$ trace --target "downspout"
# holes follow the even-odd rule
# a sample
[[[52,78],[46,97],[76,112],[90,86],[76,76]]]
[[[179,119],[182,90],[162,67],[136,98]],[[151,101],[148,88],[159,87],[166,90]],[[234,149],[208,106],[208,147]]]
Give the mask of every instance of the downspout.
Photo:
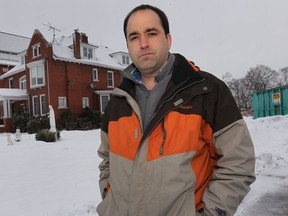
[[[31,114],[31,106],[30,101],[31,103],[30,99],[30,95],[31,94],[27,93],[28,97],[28,112],[30,116]]]
[[[50,79],[49,72],[48,61],[48,57],[46,54],[45,57],[46,68],[47,74],[47,83],[48,97],[48,105],[51,105],[50,94]]]
[[[68,63],[65,63],[65,69],[66,79],[67,85],[66,83],[67,89],[67,97],[66,104],[68,108],[70,104],[70,89],[73,84],[73,81],[71,80],[69,80],[68,70],[67,66],[68,68]]]

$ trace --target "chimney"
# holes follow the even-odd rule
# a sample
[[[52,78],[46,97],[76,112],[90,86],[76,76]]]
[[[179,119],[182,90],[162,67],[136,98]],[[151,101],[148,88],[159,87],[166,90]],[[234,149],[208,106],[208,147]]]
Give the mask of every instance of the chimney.
[[[81,41],[84,43],[88,43],[88,37],[85,33],[81,33]]]
[[[79,37],[81,36],[79,32],[78,33],[78,29],[76,29],[74,30],[73,39],[73,43],[74,57],[78,59],[82,58],[81,57],[80,42],[81,38]]]

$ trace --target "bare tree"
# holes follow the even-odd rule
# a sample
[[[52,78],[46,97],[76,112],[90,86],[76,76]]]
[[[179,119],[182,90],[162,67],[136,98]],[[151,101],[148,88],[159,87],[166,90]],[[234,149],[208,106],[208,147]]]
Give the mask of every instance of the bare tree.
[[[286,67],[281,69],[280,68],[279,77],[279,84],[277,85],[282,86],[288,85],[288,67]]]
[[[244,111],[244,112],[250,109],[251,107],[251,102],[253,90],[252,91],[253,87],[249,81],[245,78],[242,78],[238,79],[231,79],[231,80],[227,82],[227,84],[231,91],[238,106],[239,110]]]
[[[222,80],[226,83],[231,91],[238,106],[241,111],[245,112],[249,110],[252,106],[252,96],[253,92],[257,92],[261,91],[278,86],[284,85],[288,85],[288,67],[280,69],[279,73],[266,66],[262,65],[257,65],[256,67],[250,68],[245,77],[238,79],[234,79],[230,73],[227,73],[222,76]]]
[[[233,79],[232,76],[232,74],[228,72],[226,72],[222,77],[222,82],[223,80],[226,84],[227,83]]]
[[[269,88],[275,87],[276,84],[279,76],[277,72],[266,66],[262,65],[258,65],[254,68],[250,68],[245,77],[247,80],[252,86],[252,90],[255,91],[261,91],[265,90]]]

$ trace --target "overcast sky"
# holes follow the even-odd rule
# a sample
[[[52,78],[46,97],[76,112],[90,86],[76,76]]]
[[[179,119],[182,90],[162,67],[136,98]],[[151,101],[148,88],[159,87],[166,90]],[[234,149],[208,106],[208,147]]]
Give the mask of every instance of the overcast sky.
[[[115,51],[127,51],[122,27],[124,18],[131,9],[142,3],[148,3],[158,7],[167,13],[170,24],[170,30],[172,37],[172,52],[180,53],[194,62],[201,68],[214,74],[220,78],[227,72],[231,73],[233,77],[238,78],[243,77],[251,67],[255,67],[260,64],[266,65],[277,71],[281,68],[288,66],[288,0],[159,0],[83,0],[79,1],[73,0],[1,0],[0,25],[0,31],[31,37],[35,29],[39,29],[48,41],[52,41],[53,32],[45,24],[50,24],[62,32],[56,31],[56,37],[71,35],[76,28],[87,34],[89,42],[105,45]]]

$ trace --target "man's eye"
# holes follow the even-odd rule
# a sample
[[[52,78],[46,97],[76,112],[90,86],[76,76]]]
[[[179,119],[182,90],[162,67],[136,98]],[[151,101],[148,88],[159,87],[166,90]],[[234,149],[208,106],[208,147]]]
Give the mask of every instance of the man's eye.
[[[136,37],[130,37],[131,42],[132,41],[136,39]]]
[[[157,35],[157,32],[149,32],[148,36],[149,34],[149,36],[153,36]]]

